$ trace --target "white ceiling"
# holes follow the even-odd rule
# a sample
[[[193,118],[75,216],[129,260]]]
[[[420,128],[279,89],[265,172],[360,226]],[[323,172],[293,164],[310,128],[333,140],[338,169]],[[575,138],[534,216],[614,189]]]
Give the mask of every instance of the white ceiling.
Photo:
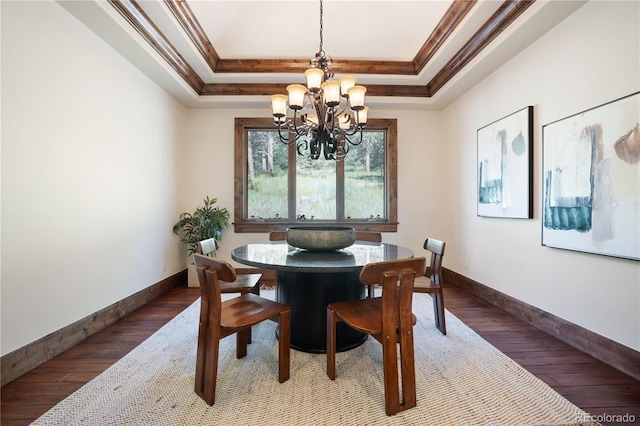
[[[318,51],[320,40],[320,0],[275,1],[263,0],[187,0],[187,4],[192,11],[218,56],[223,59],[310,59]],[[378,0],[323,0],[323,48],[336,64],[341,60],[389,61],[412,61],[452,3],[447,0]],[[189,108],[268,106],[267,96],[207,96],[197,94],[138,33],[109,2],[102,0],[68,1],[58,0],[59,3],[183,104]],[[584,4],[584,1],[537,0],[463,69],[432,97],[403,97],[367,99],[369,105],[414,107],[424,109],[439,109],[443,108]],[[304,82],[302,73],[216,73],[195,47],[165,3],[159,0],[142,0],[139,5],[205,84],[274,83]],[[422,70],[416,75],[386,75],[358,74],[359,84],[426,85],[502,4],[499,0],[480,0]]]

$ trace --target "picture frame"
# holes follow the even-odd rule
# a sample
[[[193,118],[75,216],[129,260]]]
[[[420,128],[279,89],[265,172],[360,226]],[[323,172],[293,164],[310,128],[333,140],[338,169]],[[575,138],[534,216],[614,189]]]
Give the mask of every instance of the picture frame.
[[[635,260],[640,260],[640,91],[544,125],[542,129],[542,245],[557,248]]]
[[[484,217],[517,218],[533,219],[533,106],[528,106],[477,130],[477,215]]]

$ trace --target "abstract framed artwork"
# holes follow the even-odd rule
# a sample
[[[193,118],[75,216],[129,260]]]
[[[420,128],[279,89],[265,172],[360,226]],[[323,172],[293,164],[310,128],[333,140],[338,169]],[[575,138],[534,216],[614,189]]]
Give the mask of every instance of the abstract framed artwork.
[[[477,215],[487,217],[520,218],[533,218],[533,198],[532,184],[533,162],[532,144],[533,136],[533,106],[528,106],[520,110],[477,130]]]
[[[542,129],[543,137],[543,189],[542,245],[552,247],[636,260],[640,259],[640,91],[627,96],[545,125]]]

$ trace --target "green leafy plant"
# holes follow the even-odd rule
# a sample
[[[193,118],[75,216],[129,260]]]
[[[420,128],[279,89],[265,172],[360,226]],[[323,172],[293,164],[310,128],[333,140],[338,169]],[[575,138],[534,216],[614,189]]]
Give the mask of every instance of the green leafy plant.
[[[207,196],[204,200],[204,207],[199,207],[192,213],[186,212],[181,214],[178,221],[173,227],[173,232],[181,237],[181,241],[187,246],[189,256],[197,251],[197,242],[211,238],[215,238],[220,242],[222,239],[222,231],[229,226],[230,215],[227,209],[215,206],[218,200],[215,198],[211,199]]]

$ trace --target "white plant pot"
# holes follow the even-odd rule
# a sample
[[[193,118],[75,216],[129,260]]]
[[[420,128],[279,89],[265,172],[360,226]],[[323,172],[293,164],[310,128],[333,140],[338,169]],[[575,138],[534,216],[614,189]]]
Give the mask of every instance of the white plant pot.
[[[195,265],[191,262],[188,266],[188,287],[200,287]]]

